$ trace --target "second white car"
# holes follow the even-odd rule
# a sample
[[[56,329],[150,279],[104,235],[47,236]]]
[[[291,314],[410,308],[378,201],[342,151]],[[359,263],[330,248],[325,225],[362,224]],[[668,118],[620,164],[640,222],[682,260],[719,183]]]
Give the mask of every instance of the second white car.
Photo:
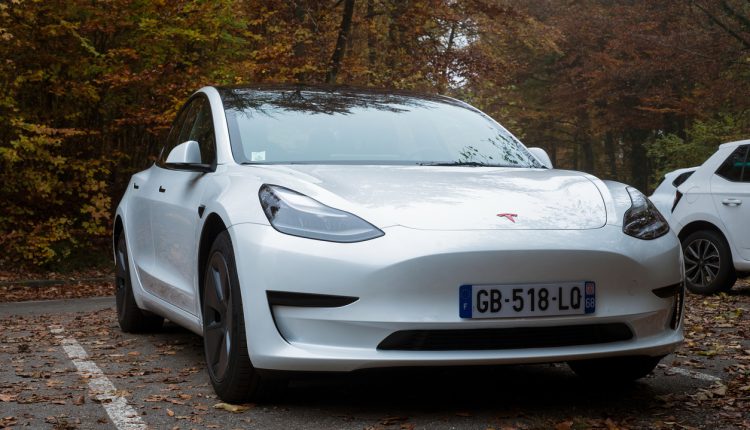
[[[724,144],[707,160],[700,167],[680,170],[673,176],[681,181],[674,192],[672,207],[667,210],[663,202],[668,199],[661,197],[660,186],[655,194],[660,210],[668,213],[667,218],[681,241],[684,253],[687,288],[694,293],[710,294],[731,289],[738,277],[746,276],[750,270],[750,160],[749,155],[750,139]],[[668,183],[664,188],[669,189]]]

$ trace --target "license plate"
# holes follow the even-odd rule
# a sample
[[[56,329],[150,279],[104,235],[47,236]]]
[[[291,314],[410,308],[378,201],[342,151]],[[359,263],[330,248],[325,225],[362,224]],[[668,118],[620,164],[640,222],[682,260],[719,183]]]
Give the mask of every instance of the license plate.
[[[459,289],[459,317],[468,319],[489,318],[531,317],[590,314],[595,312],[595,282],[580,281],[545,284],[496,285],[462,285]]]

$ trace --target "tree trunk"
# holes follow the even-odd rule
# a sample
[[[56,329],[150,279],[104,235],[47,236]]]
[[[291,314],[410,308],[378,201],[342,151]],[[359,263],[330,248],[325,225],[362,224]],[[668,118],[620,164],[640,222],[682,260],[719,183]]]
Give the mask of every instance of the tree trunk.
[[[617,150],[615,144],[615,139],[613,131],[607,131],[605,135],[605,150],[608,162],[609,170],[609,179],[617,179]]]
[[[643,144],[647,136],[648,131],[638,130],[630,132],[631,148],[631,152],[630,156],[632,177],[630,183],[644,193],[648,193],[648,183],[650,171],[649,161],[647,155],[646,150]]]
[[[449,35],[447,43],[446,48],[443,55],[444,59],[443,69],[441,75],[441,80],[438,84],[438,92],[443,93],[449,85],[450,75],[451,59],[451,55],[454,43],[456,32],[457,23],[454,20],[451,24]]]
[[[595,162],[594,157],[594,150],[591,136],[590,121],[586,111],[580,111],[578,115],[578,122],[575,135],[576,139],[576,144],[580,147],[582,154],[582,165],[580,169],[587,173],[594,174],[594,166]]]
[[[593,143],[591,137],[587,134],[583,135],[580,143],[583,154],[583,163],[582,170],[587,173],[595,174],[595,170],[594,153]]]
[[[374,0],[368,0],[366,12],[367,20],[367,35],[368,57],[368,61],[370,74],[368,76],[368,80],[371,79],[371,74],[375,71],[377,58],[376,43],[376,36],[373,30],[373,22],[375,18],[374,4]]]
[[[404,48],[402,43],[403,29],[399,21],[400,17],[404,14],[409,6],[409,0],[391,0],[388,12],[389,19],[388,30],[388,44],[386,56],[387,76],[389,79],[395,77],[401,69],[402,58],[406,57],[401,53]]]
[[[293,4],[293,14],[296,22],[301,28],[304,24],[306,14],[301,1],[295,1]],[[296,61],[301,63],[305,61],[306,51],[304,42],[300,40],[296,40],[293,45],[293,55]],[[304,72],[296,72],[295,75],[296,82],[305,82],[307,77]]]
[[[342,20],[335,48],[331,60],[329,71],[326,77],[326,82],[330,84],[334,84],[341,67],[341,63],[345,55],[346,45],[351,33],[352,20],[355,0],[345,0]]]

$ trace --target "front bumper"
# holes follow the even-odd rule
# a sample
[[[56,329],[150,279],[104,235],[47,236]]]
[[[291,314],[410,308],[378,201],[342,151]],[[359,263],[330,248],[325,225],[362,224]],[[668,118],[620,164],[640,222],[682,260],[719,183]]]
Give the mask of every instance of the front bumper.
[[[376,367],[553,362],[620,355],[664,355],[672,352],[683,339],[681,327],[669,328],[675,298],[658,298],[651,290],[682,282],[680,243],[672,233],[648,242],[625,236],[619,227],[611,226],[590,230],[544,231],[427,231],[396,227],[385,228],[385,236],[365,242],[345,244],[318,241],[281,234],[269,226],[240,223],[229,228],[234,246],[243,300],[249,352],[255,368],[304,371],[347,371]],[[556,327],[623,322],[634,334],[629,340],[587,345],[491,350],[412,351],[377,349],[378,345],[393,332],[405,330],[446,330]],[[591,280],[597,284],[597,301],[595,314],[557,317],[466,320],[459,318],[458,289],[462,284],[505,284],[544,283]],[[269,306],[266,291],[282,291],[359,297],[356,302],[340,307]]]

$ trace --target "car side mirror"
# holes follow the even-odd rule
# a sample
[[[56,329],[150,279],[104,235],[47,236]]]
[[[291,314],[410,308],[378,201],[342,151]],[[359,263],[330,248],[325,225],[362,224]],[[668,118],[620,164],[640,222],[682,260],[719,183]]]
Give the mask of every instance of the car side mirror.
[[[169,153],[165,163],[166,167],[184,170],[204,172],[209,172],[214,170],[212,165],[202,163],[200,150],[198,142],[193,140],[188,140],[174,147]]]
[[[198,141],[188,140],[176,146],[170,151],[166,160],[166,163],[173,164],[201,164],[201,156]]]
[[[553,167],[550,157],[544,149],[537,147],[532,147],[527,149],[538,161],[548,169],[552,169]]]

